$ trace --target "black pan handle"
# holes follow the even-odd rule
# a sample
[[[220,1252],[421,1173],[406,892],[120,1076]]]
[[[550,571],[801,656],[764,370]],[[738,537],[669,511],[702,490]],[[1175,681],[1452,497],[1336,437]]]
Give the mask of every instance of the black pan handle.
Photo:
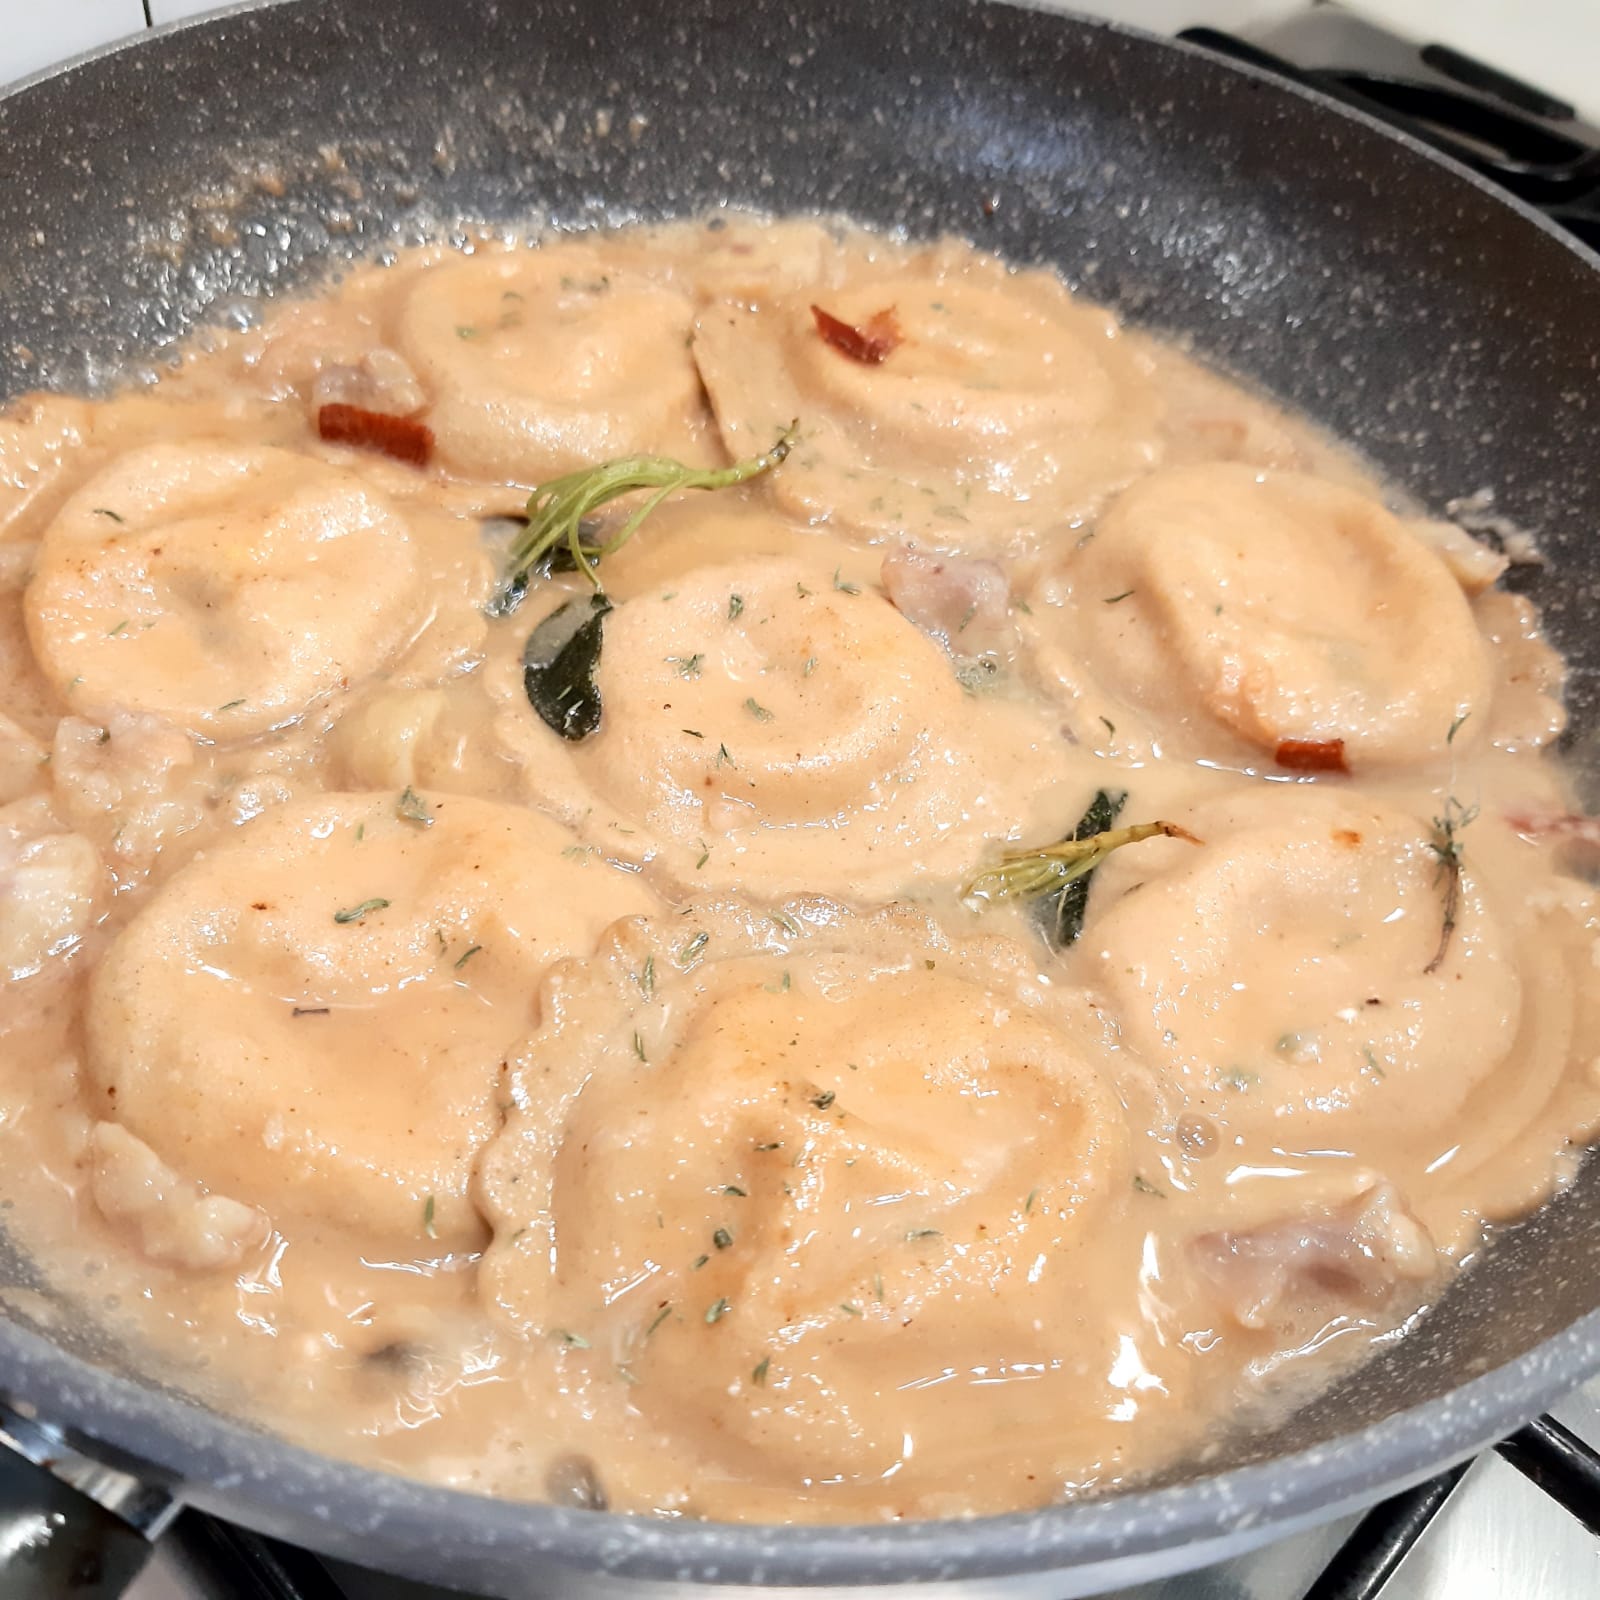
[[[157,1538],[176,1514],[181,1502],[167,1489],[85,1453],[65,1433],[36,1417],[28,1406],[0,1401],[0,1595],[6,1600],[118,1600],[142,1570]]]
[[[5,1450],[0,1465],[0,1594],[8,1600],[118,1600],[141,1570],[153,1546],[131,1525],[13,1450]]]

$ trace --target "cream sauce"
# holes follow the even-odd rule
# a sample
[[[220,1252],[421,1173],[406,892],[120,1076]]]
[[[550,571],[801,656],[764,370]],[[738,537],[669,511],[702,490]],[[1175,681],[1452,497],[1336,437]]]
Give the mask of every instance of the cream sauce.
[[[1568,867],[1567,785],[1545,751],[1562,728],[1561,669],[1528,603],[1495,587],[1505,561],[1456,527],[1413,518],[1317,432],[1064,290],[954,242],[918,248],[839,225],[735,217],[617,234],[418,250],[195,344],[160,382],[101,401],[24,396],[0,422],[0,1178],[9,1226],[74,1306],[138,1348],[148,1370],[317,1448],[462,1489],[667,1515],[779,1520],[890,1519],[1012,1509],[1129,1484],[1184,1459],[1268,1393],[1303,1396],[1409,1322],[1493,1232],[1565,1183],[1600,1116],[1599,907]],[[534,624],[589,588],[580,575],[544,577],[510,618],[485,610],[528,486],[633,451],[715,465],[764,448],[797,416],[800,442],[781,468],[740,489],[670,500],[606,563],[600,730],[569,743],[529,706],[521,652]],[[1122,822],[1176,822],[1190,835],[1127,845],[1093,878],[1080,939],[1052,951],[1026,907],[961,895],[1002,847],[1060,840],[1100,790],[1127,792]],[[334,402],[420,420],[437,441],[425,468],[318,440],[316,408]],[[885,338],[880,360],[854,360],[812,310]],[[1313,776],[1285,757],[1285,740],[1340,755]]]

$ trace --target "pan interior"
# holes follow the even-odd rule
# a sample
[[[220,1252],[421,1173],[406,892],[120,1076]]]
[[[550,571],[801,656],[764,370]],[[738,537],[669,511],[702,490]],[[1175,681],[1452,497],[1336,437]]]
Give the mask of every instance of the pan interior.
[[[1576,251],[1396,141],[1170,48],[1027,11],[934,0],[911,29],[886,6],[642,2],[597,16],[587,4],[303,0],[244,12],[109,56],[0,102],[10,176],[0,196],[0,391],[97,389],[161,364],[174,342],[209,319],[237,317],[248,297],[310,283],[329,263],[447,234],[462,217],[526,228],[690,215],[718,205],[835,212],[923,237],[951,230],[1017,261],[1044,261],[1136,324],[1183,335],[1200,355],[1311,415],[1431,509],[1492,488],[1494,514],[1535,533],[1548,564],[1521,579],[1572,666],[1570,756],[1591,772],[1600,634],[1583,624],[1599,575],[1600,478],[1592,471],[1593,374],[1600,362],[1600,275]],[[1566,1195],[1503,1234],[1408,1336],[1268,1434],[1241,1436],[1178,1480],[1324,1443],[1505,1365],[1600,1306],[1600,1169],[1590,1162]],[[52,1307],[30,1262],[0,1246],[8,1316],[84,1360],[143,1380],[83,1319]]]

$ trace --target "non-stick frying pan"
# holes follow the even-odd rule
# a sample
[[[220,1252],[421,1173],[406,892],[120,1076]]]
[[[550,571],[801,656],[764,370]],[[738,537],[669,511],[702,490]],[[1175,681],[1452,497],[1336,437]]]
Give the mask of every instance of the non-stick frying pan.
[[[1137,323],[1190,336],[1198,353],[1262,385],[1360,445],[1376,465],[1432,508],[1487,486],[1499,513],[1534,531],[1550,564],[1527,584],[1573,664],[1574,749],[1580,760],[1600,724],[1591,687],[1600,664],[1600,474],[1594,463],[1600,379],[1600,263],[1454,166],[1347,110],[1182,47],[1045,12],[947,0],[298,0],[178,28],[40,80],[0,101],[0,394],[108,383],[241,297],[306,282],[329,259],[437,234],[458,217],[573,225],[735,206],[834,210],[922,235],[952,229],[1019,261],[1045,261]],[[1224,1456],[1138,1493],[971,1523],[802,1529],[697,1525],[486,1501],[320,1459],[201,1408],[142,1376],[137,1355],[98,1340],[91,1315],[8,1294],[0,1319],[0,1383],[8,1394],[225,1516],[387,1569],[505,1596],[573,1592],[579,1573],[601,1593],[653,1584],[1000,1586],[1059,1597],[1191,1565],[1397,1489],[1503,1435],[1600,1365],[1600,1164],[1591,1163],[1568,1193],[1502,1235],[1411,1334],[1272,1433],[1234,1440]],[[0,1242],[0,1282],[38,1286],[31,1263]]]

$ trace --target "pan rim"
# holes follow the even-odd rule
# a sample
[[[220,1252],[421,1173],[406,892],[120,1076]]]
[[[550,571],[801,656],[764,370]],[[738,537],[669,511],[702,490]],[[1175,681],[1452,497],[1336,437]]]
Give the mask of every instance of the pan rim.
[[[296,1446],[171,1394],[111,1374],[16,1325],[0,1320],[0,1388],[21,1396],[47,1418],[152,1466],[234,1520],[278,1526],[360,1560],[381,1535],[386,1565],[401,1556],[436,1577],[525,1579],[529,1555],[618,1576],[737,1583],[853,1584],[995,1578],[1146,1557],[1250,1531],[1258,1542],[1293,1524],[1324,1520],[1416,1481],[1488,1446],[1600,1368],[1600,1316],[1597,1309],[1515,1358],[1435,1398],[1318,1445],[1186,1483],[970,1520],[807,1526],[667,1521],[496,1499],[399,1477]],[[1339,117],[1472,186],[1489,204],[1505,207],[1592,270],[1600,270],[1600,256],[1471,169],[1377,119],[1313,90],[1185,43],[1117,22],[1083,17],[1034,0],[954,0],[965,7],[1024,11],[1070,28],[1092,29],[1193,58]],[[22,79],[0,96],[0,117],[11,99],[112,56],[196,28],[302,1],[244,0],[198,16],[183,18],[88,52]]]
[[[4,1385],[50,1421],[168,1474],[185,1502],[241,1522],[258,1521],[265,1531],[318,1529],[318,1545],[359,1561],[381,1533],[386,1565],[399,1551],[436,1577],[460,1576],[463,1559],[485,1574],[523,1575],[529,1554],[618,1577],[759,1585],[778,1580],[828,1586],[999,1578],[1120,1562],[1252,1533],[1240,1548],[1375,1502],[1490,1447],[1600,1368],[1600,1311],[1594,1311],[1517,1358],[1440,1396],[1318,1445],[1193,1481],[991,1516],[885,1524],[752,1524],[665,1520],[482,1496],[389,1473],[319,1453],[93,1366],[14,1324],[0,1322]],[[1446,1432],[1436,1425],[1454,1410],[1469,1419]]]

